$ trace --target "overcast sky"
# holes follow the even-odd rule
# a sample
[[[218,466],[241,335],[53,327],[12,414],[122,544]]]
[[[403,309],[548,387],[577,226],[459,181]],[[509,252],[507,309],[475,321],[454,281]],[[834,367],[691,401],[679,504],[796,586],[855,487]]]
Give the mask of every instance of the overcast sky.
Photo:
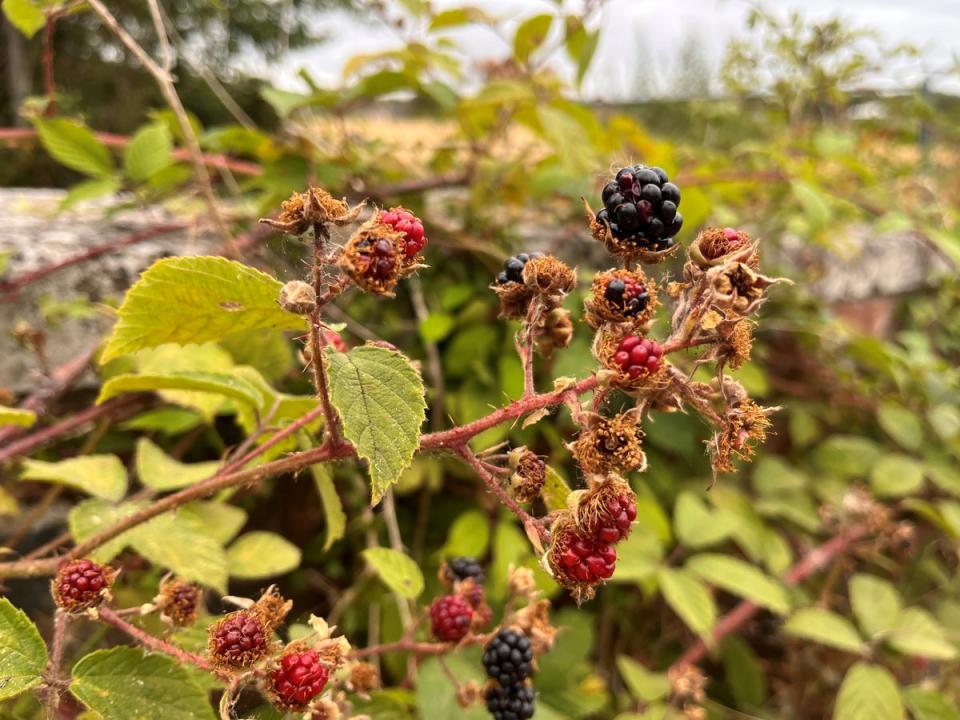
[[[627,99],[636,95],[641,85],[646,94],[669,95],[680,51],[685,43],[695,42],[702,47],[703,57],[714,74],[719,68],[727,41],[746,32],[745,20],[749,7],[745,0],[608,0],[600,16],[601,38],[593,66],[582,88],[585,97],[610,100]],[[935,89],[960,94],[960,76],[944,77],[943,71],[955,65],[960,52],[960,0],[766,0],[765,7],[784,13],[793,8],[818,19],[838,14],[856,26],[876,30],[888,48],[905,42],[921,48],[921,58],[906,63],[888,64],[879,84],[892,88],[914,86],[927,76]],[[394,30],[348,13],[325,13],[316,25],[331,39],[315,47],[298,51],[270,70],[269,76],[279,87],[298,88],[296,70],[305,66],[316,80],[331,87],[339,84],[344,63],[355,53],[376,51],[398,46],[400,41]],[[473,4],[515,24],[530,15],[555,9],[553,0],[473,0]],[[483,28],[463,29],[452,34],[468,56],[478,59],[502,56],[509,50],[502,40]],[[468,4],[461,0],[434,0],[434,6],[440,9]],[[637,77],[644,67],[651,81],[644,83]],[[568,7],[578,0],[567,0]]]

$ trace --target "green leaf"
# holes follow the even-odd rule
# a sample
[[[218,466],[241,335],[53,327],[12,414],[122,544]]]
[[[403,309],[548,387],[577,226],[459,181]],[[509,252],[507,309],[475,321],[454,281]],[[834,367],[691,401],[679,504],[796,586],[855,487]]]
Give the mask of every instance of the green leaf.
[[[258,408],[263,405],[263,397],[256,387],[241,377],[224,373],[202,372],[175,372],[167,374],[132,374],[116,376],[104,384],[97,399],[97,405],[117,395],[132,392],[171,390],[212,393],[247,403]]]
[[[859,662],[850,668],[841,685],[837,698],[833,716],[834,720],[904,720],[905,716],[896,679],[884,668],[863,662]]]
[[[41,143],[54,159],[65,166],[89,176],[102,178],[112,175],[115,169],[114,161],[107,149],[86,126],[80,123],[60,118],[38,119],[34,121]]]
[[[136,448],[135,463],[138,476],[142,484],[157,491],[165,491],[187,487],[210,477],[216,473],[220,466],[219,462],[214,461],[189,464],[182,463],[164,453],[160,448],[147,438],[143,437],[138,440]]]
[[[842,435],[834,435],[817,447],[814,454],[817,465],[822,469],[844,477],[865,477],[881,454],[880,448],[873,442],[865,438]]]
[[[924,469],[921,463],[906,455],[894,454],[883,455],[872,468],[870,476],[870,484],[875,493],[882,497],[898,497],[910,494],[918,490],[923,486],[924,478]]]
[[[906,450],[918,450],[923,442],[923,425],[916,414],[895,402],[886,402],[881,404],[878,410],[878,420],[883,430]]]
[[[476,7],[466,6],[453,8],[439,12],[432,19],[429,26],[429,31],[435,31],[458,26],[470,23],[490,23],[496,20],[481,9]]]
[[[326,522],[326,539],[323,547],[324,551],[328,550],[335,542],[344,536],[347,520],[340,497],[336,489],[332,467],[328,463],[311,464],[311,471],[317,491],[322,503]],[[310,445],[308,441],[301,443],[301,449],[309,449]]]
[[[446,338],[454,326],[455,321],[453,316],[445,313],[432,313],[420,323],[419,330],[422,339],[427,343],[434,342],[438,342]]]
[[[548,14],[542,14],[533,16],[520,24],[516,31],[513,44],[514,48],[514,56],[520,63],[526,63],[533,52],[540,48],[548,36],[554,17]]]
[[[790,611],[790,601],[786,590],[777,582],[755,567],[734,557],[720,554],[705,553],[691,557],[684,566],[711,584],[747,599],[776,613],[785,614]]]
[[[83,542],[98,533],[113,525],[120,520],[142,508],[144,504],[129,502],[117,505],[103,500],[89,499],[76,504],[68,513],[68,526],[75,543]],[[98,562],[108,562],[130,544],[134,531],[128,530],[100,546],[90,554],[90,558]]]
[[[204,532],[221,545],[228,543],[236,536],[247,521],[247,513],[242,509],[224,502],[212,501],[201,501],[191,503],[182,507],[179,511],[180,515],[190,518],[204,528]]]
[[[625,684],[633,697],[646,704],[664,697],[670,693],[670,684],[665,673],[657,673],[649,671],[641,664],[635,660],[625,655],[619,655],[616,660],[618,670]]]
[[[807,639],[845,651],[859,654],[864,651],[865,645],[854,626],[845,618],[830,611],[819,608],[805,608],[796,612],[787,622],[784,626],[784,630],[787,634]]]
[[[282,284],[274,278],[249,266],[219,257],[167,257],[159,260],[144,272],[128,292],[118,312],[119,317],[100,359],[101,364],[130,352],[167,343],[186,344],[214,341],[232,334],[262,328],[304,330],[305,319],[280,309],[277,300]]]
[[[111,195],[119,191],[122,183],[115,177],[102,177],[81,182],[72,186],[58,207],[61,211],[69,209],[79,203]]]
[[[23,611],[12,605],[8,599],[0,597],[0,701],[11,698],[38,685],[43,681],[41,675],[47,663],[47,652],[46,647],[36,627]]]
[[[761,707],[766,700],[768,690],[765,672],[759,660],[745,641],[738,636],[732,635],[725,638],[721,651],[725,677],[738,707],[747,710]]]
[[[547,464],[545,479],[543,487],[541,491],[541,496],[549,513],[550,512],[561,510],[567,507],[567,499],[571,490],[562,476],[551,466]]]
[[[889,645],[904,654],[938,660],[951,660],[957,658],[958,649],[946,639],[946,631],[931,614],[920,608],[907,608],[901,612],[888,639]]]
[[[89,455],[56,462],[48,462],[28,459],[24,461],[20,479],[58,483],[70,486],[99,498],[116,501],[123,497],[127,488],[127,474],[122,462],[115,455]]]
[[[0,426],[5,425],[13,425],[27,428],[31,426],[35,423],[37,418],[36,413],[31,411],[8,407],[4,406],[0,406]]]
[[[300,567],[301,553],[297,547],[281,536],[271,532],[255,531],[240,536],[227,550],[230,576],[242,579],[260,579],[284,574]]]
[[[804,181],[794,180],[791,184],[792,190],[799,201],[810,222],[817,227],[825,225],[831,218],[831,209],[821,189]]]
[[[367,344],[343,354],[328,348],[326,355],[329,366],[331,400],[340,415],[345,436],[355,447],[359,456],[369,462],[372,504],[376,505],[409,465],[419,444],[419,430],[425,418],[424,385],[419,374],[402,353]]]
[[[657,576],[661,590],[666,601],[682,620],[697,634],[704,635],[712,629],[716,619],[717,611],[713,597],[708,588],[690,572],[662,567]]]
[[[132,356],[138,374],[166,376],[177,373],[214,373],[236,375],[248,380],[235,365],[232,356],[216,343],[184,346],[169,343],[158,347],[140,350]],[[224,410],[230,400],[220,393],[172,389],[164,389],[157,392],[165,402],[193,409],[199,412],[206,423],[212,424],[216,415]],[[271,405],[266,398],[263,405]],[[261,394],[265,399],[267,394],[261,390]],[[249,409],[241,403],[240,408]],[[250,414],[255,411],[250,407]]]
[[[440,552],[447,557],[457,557],[461,556],[480,557],[485,554],[489,545],[490,531],[490,525],[488,515],[478,510],[470,510],[460,514],[451,526],[444,546]]]
[[[103,720],[167,720],[174,717],[178,720],[213,720],[214,715],[205,692],[195,685],[187,672],[176,660],[161,654],[145,654],[142,650],[129,647],[117,647],[112,649],[95,651],[80,659],[73,667],[70,691]]]
[[[26,37],[31,39],[46,23],[46,15],[30,0],[4,0],[2,5],[3,11],[10,23]]]
[[[674,509],[674,530],[681,543],[692,549],[714,545],[726,539],[732,530],[732,523],[729,515],[719,511],[712,511],[703,503],[698,494],[689,491],[679,494]]]
[[[402,552],[387,548],[367,548],[362,554],[371,567],[376,571],[380,578],[392,591],[403,597],[413,599],[417,598],[424,590],[424,579],[420,569],[414,560]]]
[[[634,532],[625,540],[618,545],[618,561],[611,582],[629,582],[642,583],[656,575],[661,565],[663,554],[663,547],[657,537],[648,532],[642,532],[638,530]]]
[[[479,684],[483,684],[482,667],[479,662],[479,656],[474,649],[446,654],[443,659],[444,667],[437,658],[430,658],[423,662],[417,669],[416,695],[417,717],[432,720],[488,720],[490,716],[481,704],[476,704],[464,709],[457,701],[456,687],[451,681],[448,672],[457,678],[458,683],[465,683],[472,680]],[[370,716],[379,719],[379,714]]]
[[[886,632],[893,628],[900,612],[902,603],[898,593],[891,583],[871,575],[857,574],[852,577],[849,582],[850,599],[854,615],[864,633],[870,638]]]
[[[172,150],[173,143],[171,133],[165,124],[158,123],[149,125],[138,130],[125,149],[124,158],[124,165],[127,175],[135,181],[145,181],[155,174],[173,163]]]
[[[941,439],[947,441],[954,439],[960,432],[960,409],[955,405],[946,403],[942,403],[931,408],[927,414],[927,418],[934,430]]]
[[[955,704],[941,693],[934,690],[914,686],[903,689],[902,694],[903,700],[915,720],[960,720],[960,711]]]
[[[171,570],[185,580],[194,581],[213,588],[224,594],[227,586],[227,558],[222,546],[208,529],[197,517],[182,513],[169,512],[152,519],[130,533],[130,543],[135,551],[154,564]]]

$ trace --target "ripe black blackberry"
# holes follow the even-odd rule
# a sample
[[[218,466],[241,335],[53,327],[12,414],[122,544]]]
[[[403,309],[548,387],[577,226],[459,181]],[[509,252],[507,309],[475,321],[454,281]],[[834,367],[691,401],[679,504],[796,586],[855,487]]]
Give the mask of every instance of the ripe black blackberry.
[[[485,692],[485,700],[487,709],[495,720],[527,720],[533,717],[534,711],[534,692],[532,688],[523,684],[506,686],[490,685]]]
[[[497,276],[497,284],[504,284],[511,282],[523,283],[522,275],[523,270],[527,262],[531,259],[543,257],[545,253],[539,252],[532,253],[519,253],[518,255],[507,258],[504,264],[504,268]]]
[[[599,223],[608,223],[615,238],[647,250],[663,250],[673,246],[673,238],[682,227],[683,219],[677,208],[680,202],[680,192],[678,187],[670,182],[666,172],[661,168],[636,165],[622,168],[611,181],[606,184],[602,193],[604,208],[597,213],[596,218]]]
[[[608,284],[604,292],[605,299],[620,309],[626,317],[633,317],[643,312],[647,307],[649,300],[649,293],[646,287],[632,279],[613,278]]]
[[[484,583],[484,572],[481,566],[476,559],[469,557],[458,557],[450,559],[447,563],[447,572],[452,581],[462,581],[472,577],[479,584]]]
[[[503,628],[485,646],[482,662],[489,677],[497,681],[501,687],[517,685],[530,676],[532,669],[533,653],[529,639],[521,633],[513,629]]]

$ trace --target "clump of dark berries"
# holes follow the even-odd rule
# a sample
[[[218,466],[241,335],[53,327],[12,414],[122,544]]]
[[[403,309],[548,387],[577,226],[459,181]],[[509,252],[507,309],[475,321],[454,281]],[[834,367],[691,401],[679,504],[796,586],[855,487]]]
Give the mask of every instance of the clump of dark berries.
[[[478,561],[471,557],[456,557],[447,561],[446,568],[446,572],[451,581],[462,581],[472,577],[478,584],[483,584],[485,576],[482,567]]]
[[[602,196],[604,207],[596,215],[596,222],[609,224],[610,230],[615,238],[647,250],[665,250],[673,245],[672,239],[682,227],[683,217],[677,210],[680,203],[680,191],[676,185],[670,182],[666,172],[662,168],[639,165],[623,167],[603,189]]]
[[[267,631],[259,615],[253,612],[242,610],[227,615],[209,628],[208,649],[211,657],[217,665],[238,669],[250,667],[264,657],[268,651],[268,642]]]
[[[499,684],[503,689],[520,684],[529,677],[532,671],[533,652],[530,641],[523,633],[511,628],[503,628],[486,644],[482,658],[482,662],[488,676]]]
[[[388,225],[403,235],[404,254],[407,259],[415,258],[426,245],[427,240],[422,221],[409,211],[401,207],[396,207],[379,213],[379,221],[383,224]]]
[[[466,598],[459,595],[453,594],[440,597],[432,602],[430,609],[432,632],[435,637],[444,642],[457,642],[464,638],[469,631],[473,618],[474,610]]]
[[[577,533],[565,543],[565,547],[555,549],[557,556],[552,560],[559,565],[565,575],[581,583],[592,585],[608,579],[612,576],[615,570],[617,557],[616,550],[612,544],[584,536]]]
[[[613,305],[620,309],[625,317],[635,317],[646,309],[650,300],[650,296],[646,286],[632,278],[623,278],[615,277],[609,281],[604,292],[604,298]]]
[[[161,583],[158,601],[163,617],[176,627],[191,626],[196,619],[201,595],[198,586],[176,579],[171,579]]]
[[[57,606],[70,613],[76,613],[99,605],[107,598],[115,576],[114,571],[110,568],[87,559],[78,559],[70,562],[60,567],[57,574],[51,585],[51,590]]]
[[[534,691],[528,684],[506,686],[490,685],[486,690],[484,696],[486,707],[495,720],[527,720],[534,716]]]
[[[295,650],[284,653],[279,660],[279,666],[273,673],[271,678],[274,698],[278,705],[291,709],[302,709],[314,698],[322,692],[329,678],[329,670],[320,660],[318,653],[314,650]]]
[[[620,341],[613,357],[613,362],[632,379],[655,374],[660,370],[662,362],[662,347],[656,342],[648,338],[643,338],[633,335],[628,335]]]
[[[523,283],[522,273],[526,264],[529,260],[544,257],[544,253],[540,252],[534,252],[532,253],[519,253],[518,255],[509,257],[504,263],[503,269],[497,276],[497,283],[503,285],[512,282]]]

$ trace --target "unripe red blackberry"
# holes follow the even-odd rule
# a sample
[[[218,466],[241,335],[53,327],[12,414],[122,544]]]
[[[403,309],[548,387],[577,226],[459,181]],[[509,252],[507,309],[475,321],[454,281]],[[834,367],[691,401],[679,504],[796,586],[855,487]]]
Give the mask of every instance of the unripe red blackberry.
[[[593,537],[596,542],[610,544],[618,542],[626,538],[629,534],[632,524],[636,519],[637,512],[635,499],[631,494],[624,492],[607,500],[605,507],[598,518],[593,523]]]
[[[473,617],[474,611],[467,599],[459,595],[446,595],[434,600],[430,608],[432,631],[435,637],[444,642],[457,642],[468,634]]]
[[[115,577],[115,571],[110,567],[96,563],[88,559],[78,559],[61,566],[51,584],[51,590],[57,606],[70,613],[77,613],[90,608],[98,606],[108,597]]]
[[[347,352],[349,348],[347,346],[345,342],[339,334],[331,330],[326,330],[322,332],[324,340],[327,345],[334,348],[338,352]]]
[[[519,684],[529,677],[532,671],[533,652],[529,638],[517,630],[510,628],[503,628],[485,645],[482,662],[488,676],[497,682],[502,688]]]
[[[226,616],[211,626],[208,631],[208,651],[215,664],[235,669],[245,669],[258,662],[267,654],[269,647],[267,630],[258,614],[244,609]]]
[[[632,379],[649,374],[656,374],[660,369],[662,362],[662,347],[654,341],[648,338],[641,338],[635,335],[628,335],[621,340],[613,357],[613,362]]]
[[[387,211],[381,211],[379,215],[380,222],[391,227],[403,235],[404,249],[404,254],[407,259],[411,259],[417,256],[425,246],[427,242],[422,221],[409,211],[401,207],[394,207]]]
[[[645,250],[664,250],[672,246],[672,239],[682,227],[682,216],[676,211],[680,201],[680,189],[670,181],[664,169],[658,167],[650,168],[643,165],[622,168],[616,175],[614,180],[605,185],[602,195],[604,207],[596,214],[596,221],[601,224],[608,223],[612,234],[616,239]]]
[[[554,548],[551,560],[555,568],[560,570],[566,579],[585,584],[594,584],[610,578],[615,570],[617,557],[615,549],[612,544],[597,541],[575,532],[562,543],[558,543]]]
[[[286,709],[300,709],[305,707],[324,690],[329,678],[329,670],[321,661],[316,650],[286,651],[279,659],[279,666],[271,675],[272,691],[276,704]]]
[[[162,582],[160,586],[160,594],[156,601],[161,610],[163,617],[176,627],[184,627],[192,624],[197,618],[201,592],[197,586],[177,579],[170,579]]]

